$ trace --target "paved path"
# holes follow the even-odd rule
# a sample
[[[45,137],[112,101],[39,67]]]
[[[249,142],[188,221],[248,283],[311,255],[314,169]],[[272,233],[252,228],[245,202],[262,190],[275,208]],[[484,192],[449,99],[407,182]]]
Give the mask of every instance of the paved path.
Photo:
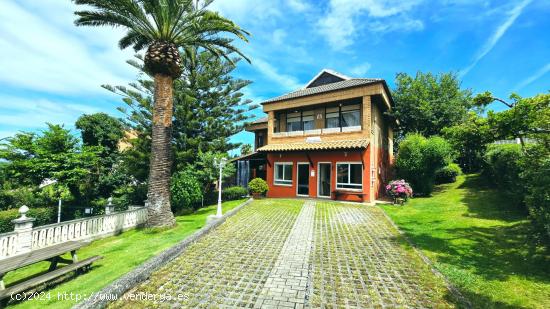
[[[267,199],[253,202],[216,229],[188,248],[185,253],[152,275],[150,279],[125,295],[142,296],[136,300],[120,300],[110,306],[117,308],[356,308],[407,308],[450,307],[445,298],[446,290],[440,279],[436,278],[391,225],[378,207],[319,201]]]
[[[256,308],[303,308],[306,304],[306,292],[310,278],[310,254],[312,250],[315,206],[315,202],[311,201],[306,201],[294,225],[264,286],[255,305]]]

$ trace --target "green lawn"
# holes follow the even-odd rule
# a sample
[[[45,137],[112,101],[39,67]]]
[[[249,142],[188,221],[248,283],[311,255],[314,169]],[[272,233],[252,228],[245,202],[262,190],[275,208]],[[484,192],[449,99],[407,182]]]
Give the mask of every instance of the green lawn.
[[[434,263],[437,268],[451,280],[472,303],[477,308],[550,308],[550,257],[541,246],[537,246],[533,241],[530,224],[524,212],[510,205],[509,199],[492,189],[486,187],[480,176],[476,175],[460,176],[456,183],[438,186],[432,197],[411,199],[405,206],[386,205],[382,207],[394,221],[408,236]]]
[[[13,308],[36,308],[40,306],[49,305],[55,308],[70,308],[77,302],[74,298],[66,300],[59,299],[65,292],[69,298],[71,292],[87,298],[91,293],[98,291],[116,279],[125,274],[148,259],[180,241],[205,225],[207,215],[215,214],[216,206],[208,206],[192,214],[177,217],[177,227],[169,230],[158,231],[143,229],[127,231],[119,235],[96,241],[78,251],[80,260],[95,255],[100,255],[104,258],[94,263],[93,267],[89,272],[74,278],[69,278],[63,282],[54,286],[50,289],[44,291],[39,300],[25,301],[8,307]],[[8,273],[4,279],[8,285],[25,278],[47,270],[49,263],[42,262]],[[224,213],[241,204],[244,200],[237,200],[223,203]]]

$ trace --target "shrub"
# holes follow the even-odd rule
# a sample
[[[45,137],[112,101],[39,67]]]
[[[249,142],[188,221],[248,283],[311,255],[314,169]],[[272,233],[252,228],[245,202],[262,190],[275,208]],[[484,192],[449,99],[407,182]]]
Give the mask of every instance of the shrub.
[[[187,210],[197,208],[202,198],[202,194],[201,187],[199,182],[191,170],[187,169],[176,173],[172,176],[171,185],[171,196],[172,210],[178,213],[183,210]]]
[[[235,187],[231,187],[225,188],[222,192],[222,196],[223,200],[233,200],[240,199],[247,195],[248,195],[248,191],[246,188],[239,186],[233,186]]]
[[[457,176],[461,174],[462,172],[458,164],[452,163],[451,163],[446,166],[437,170],[436,172],[435,179],[437,184],[450,183],[454,183],[456,180]]]
[[[405,200],[405,201],[410,197],[412,197],[413,193],[413,191],[409,184],[403,180],[394,180],[389,183],[386,187],[386,194],[390,197],[394,199],[401,198]]]
[[[522,154],[521,146],[517,144],[493,144],[488,146],[487,151],[484,157],[484,164],[483,173],[489,181],[503,192],[508,193],[509,197],[513,199],[516,204],[522,207],[524,194],[524,188],[520,176],[521,169],[520,165],[520,161]]]
[[[33,227],[49,224],[55,221],[56,212],[54,208],[30,208],[27,216],[36,219],[33,223]],[[20,217],[18,209],[12,209],[7,210],[3,211],[0,211],[0,233],[4,233],[13,231],[14,225],[11,221]]]
[[[434,137],[426,138],[419,134],[408,134],[400,144],[395,166],[398,176],[408,181],[416,192],[423,194],[428,195],[432,192],[435,179],[435,175],[436,171],[452,162],[453,156],[453,151],[451,146],[445,139],[438,137]]]
[[[524,155],[520,160],[520,165],[523,170],[520,175],[523,181],[525,190],[525,196],[524,201],[527,208],[537,230],[542,239],[548,244],[550,244],[550,194],[549,190],[550,186],[550,150],[542,145],[538,144],[527,147]]]
[[[248,185],[251,192],[254,193],[263,194],[268,191],[269,188],[268,187],[267,182],[260,178],[255,178],[251,180]]]

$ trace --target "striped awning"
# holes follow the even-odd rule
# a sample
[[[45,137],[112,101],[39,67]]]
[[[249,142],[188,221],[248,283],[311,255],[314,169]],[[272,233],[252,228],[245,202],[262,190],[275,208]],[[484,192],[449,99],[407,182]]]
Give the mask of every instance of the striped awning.
[[[275,144],[268,144],[256,150],[259,152],[268,152],[291,151],[300,151],[323,150],[333,150],[356,149],[364,149],[368,147],[369,141],[365,139],[360,139],[358,140],[336,140],[330,141],[308,142],[291,143]]]

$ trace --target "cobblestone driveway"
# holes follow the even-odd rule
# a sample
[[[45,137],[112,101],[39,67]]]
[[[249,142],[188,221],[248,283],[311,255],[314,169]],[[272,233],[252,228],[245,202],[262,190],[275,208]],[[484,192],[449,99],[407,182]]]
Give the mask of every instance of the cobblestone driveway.
[[[250,308],[337,308],[450,307],[445,298],[445,289],[443,283],[431,273],[429,269],[403,240],[377,207],[315,201],[267,199],[253,202],[218,228],[188,248],[184,254],[152,275],[150,279],[127,294],[156,295],[164,300],[117,301],[111,307],[124,308],[148,307],[219,308],[245,307]]]

